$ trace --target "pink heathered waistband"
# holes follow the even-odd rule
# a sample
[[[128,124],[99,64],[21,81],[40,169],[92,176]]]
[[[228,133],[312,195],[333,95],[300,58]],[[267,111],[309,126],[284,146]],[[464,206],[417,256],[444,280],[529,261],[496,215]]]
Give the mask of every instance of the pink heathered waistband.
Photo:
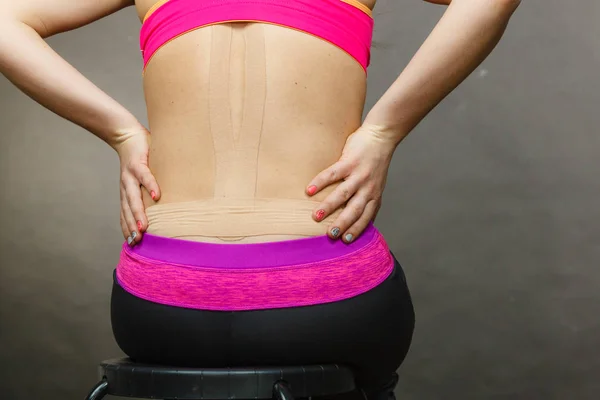
[[[161,237],[145,234],[140,244],[131,249],[124,243],[117,269],[117,282],[128,292],[138,297],[161,304],[187,308],[225,311],[263,309],[305,306],[343,300],[363,293],[373,288],[385,280],[393,270],[394,261],[384,238],[371,223],[368,228],[351,244],[331,240],[326,235],[302,239],[276,242],[249,244],[218,244],[197,242]]]

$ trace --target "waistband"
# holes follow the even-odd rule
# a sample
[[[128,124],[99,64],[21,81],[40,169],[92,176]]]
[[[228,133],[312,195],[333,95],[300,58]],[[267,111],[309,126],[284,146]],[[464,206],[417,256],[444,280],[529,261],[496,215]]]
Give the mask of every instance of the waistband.
[[[363,247],[374,239],[378,231],[371,222],[366,229],[352,243],[347,244],[340,240],[334,240],[325,235],[306,238],[264,243],[236,244],[223,244],[199,242],[158,236],[146,233],[140,243],[131,249],[125,242],[123,246],[124,250],[131,254],[162,262],[201,267],[226,268],[240,269],[247,268],[273,267],[317,262],[327,260],[346,255]]]
[[[145,234],[140,244],[131,249],[124,245],[116,272],[117,282],[124,290],[137,297],[160,304],[184,308],[220,311],[238,311],[306,306],[343,300],[363,293],[382,283],[393,271],[394,259],[383,237],[372,224],[351,244],[330,240],[326,235],[302,239],[266,243],[246,244],[221,244],[194,242]]]

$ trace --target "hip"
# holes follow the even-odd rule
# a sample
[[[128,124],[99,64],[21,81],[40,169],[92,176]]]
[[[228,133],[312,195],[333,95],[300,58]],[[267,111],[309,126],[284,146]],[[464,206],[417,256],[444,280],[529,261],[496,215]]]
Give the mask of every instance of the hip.
[[[333,363],[349,365],[354,368],[358,386],[366,390],[377,388],[400,366],[410,346],[415,320],[413,305],[402,268],[395,258],[392,269],[383,282],[362,294],[345,300],[302,307],[288,307],[258,310],[243,310],[223,312],[207,311],[159,304],[134,296],[122,287],[116,274],[111,303],[112,325],[116,341],[126,354],[138,361],[191,367],[206,366],[218,367],[256,365],[276,365]],[[277,292],[289,293],[284,285]]]
[[[389,276],[394,266],[394,259],[383,237],[371,223],[350,245],[324,235],[305,238],[264,243],[234,244],[205,243],[146,234],[140,243],[131,249],[124,243],[116,274],[119,283],[125,290],[138,297],[162,304],[186,308],[229,311],[304,306],[338,301],[356,296],[377,286]]]

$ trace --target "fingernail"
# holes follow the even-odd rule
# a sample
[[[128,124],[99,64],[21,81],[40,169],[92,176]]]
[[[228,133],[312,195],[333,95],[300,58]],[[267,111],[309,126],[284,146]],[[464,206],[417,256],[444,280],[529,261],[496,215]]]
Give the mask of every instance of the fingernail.
[[[316,214],[317,221],[321,221],[324,217],[325,213],[325,211],[321,209],[322,210],[318,210]]]
[[[131,237],[133,241],[137,236],[137,232],[135,231],[131,233]]]
[[[317,190],[317,187],[314,185],[310,185],[312,186],[309,186],[307,191],[309,195],[314,195]]]
[[[331,231],[332,236],[337,238],[338,234],[339,236],[340,231],[341,230],[337,227],[334,227]]]
[[[133,240],[132,236],[129,236],[127,239],[127,244],[130,245],[132,244]]]
[[[156,195],[155,191],[151,191],[151,192],[150,194],[152,199],[155,200],[156,200]]]
[[[141,221],[137,221],[137,226],[140,231],[142,230],[143,226]]]
[[[345,235],[345,238],[346,242],[351,242],[353,238],[353,235],[349,233]]]

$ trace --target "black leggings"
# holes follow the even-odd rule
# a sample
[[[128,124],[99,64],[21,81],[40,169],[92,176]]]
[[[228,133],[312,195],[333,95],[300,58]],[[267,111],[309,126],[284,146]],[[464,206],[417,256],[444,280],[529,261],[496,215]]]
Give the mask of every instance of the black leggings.
[[[396,370],[404,359],[411,343],[414,326],[414,311],[404,274],[396,258],[394,271],[384,282],[367,292],[349,299],[330,303],[299,307],[243,311],[215,311],[188,309],[154,303],[137,297],[127,292],[114,280],[111,304],[112,327],[116,341],[123,352],[135,361],[189,367],[217,368],[222,367],[297,365],[337,363],[347,365],[354,370],[358,387],[371,399],[383,399],[391,397],[397,381]]]

